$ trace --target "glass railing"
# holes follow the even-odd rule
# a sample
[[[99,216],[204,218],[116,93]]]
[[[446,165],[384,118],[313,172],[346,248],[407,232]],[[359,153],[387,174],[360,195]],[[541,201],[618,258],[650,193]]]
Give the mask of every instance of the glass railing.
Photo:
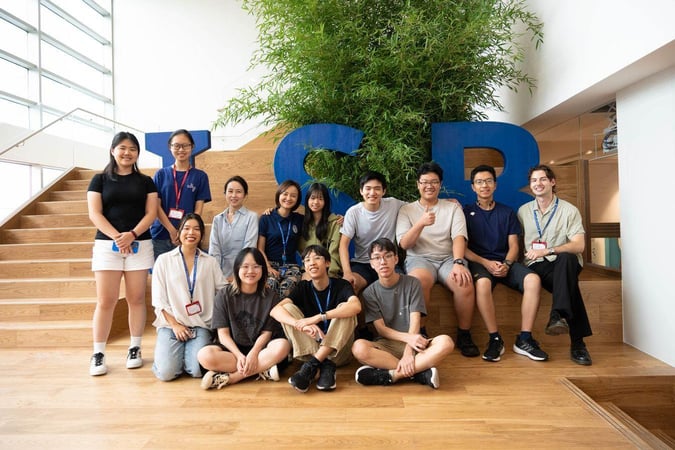
[[[70,168],[77,167],[101,170],[106,165],[109,159],[108,149],[114,135],[120,131],[131,131],[139,140],[143,150],[145,146],[145,132],[136,128],[81,108],[77,108],[60,116],[54,116],[54,120],[38,130],[33,131],[6,124],[0,124],[0,193],[0,223],[10,216],[26,202]],[[160,158],[145,152],[138,164],[145,167],[156,167],[162,164]]]

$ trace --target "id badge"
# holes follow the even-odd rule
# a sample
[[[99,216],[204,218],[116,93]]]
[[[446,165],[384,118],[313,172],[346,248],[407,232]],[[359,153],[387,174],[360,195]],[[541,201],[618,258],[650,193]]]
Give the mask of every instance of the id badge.
[[[532,244],[532,249],[535,250],[539,250],[546,249],[547,247],[547,243],[542,241],[533,241]]]
[[[280,278],[285,276],[287,271],[287,267],[285,266],[281,266],[279,269]]]
[[[189,316],[195,315],[201,313],[202,309],[201,305],[199,301],[196,300],[186,305],[186,311]]]
[[[184,214],[184,210],[179,209],[175,208],[170,208],[168,216],[168,218],[173,219],[180,220],[183,218]]]

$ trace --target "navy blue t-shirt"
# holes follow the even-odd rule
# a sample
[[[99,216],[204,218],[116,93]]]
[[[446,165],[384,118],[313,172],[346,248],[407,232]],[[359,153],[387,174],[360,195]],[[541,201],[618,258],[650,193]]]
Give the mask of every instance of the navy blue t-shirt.
[[[468,237],[468,248],[478,255],[489,260],[503,261],[508,253],[508,235],[521,235],[521,226],[516,214],[510,207],[500,203],[496,203],[493,209],[488,211],[481,209],[476,203],[464,205]]]
[[[300,236],[301,236],[303,223],[303,215],[293,212],[287,217],[279,216],[277,208],[268,215],[264,215],[260,216],[259,225],[259,236],[263,236],[266,238],[265,253],[269,262],[273,261],[282,264],[282,256],[285,250],[287,264],[297,264],[298,262],[296,255]]]

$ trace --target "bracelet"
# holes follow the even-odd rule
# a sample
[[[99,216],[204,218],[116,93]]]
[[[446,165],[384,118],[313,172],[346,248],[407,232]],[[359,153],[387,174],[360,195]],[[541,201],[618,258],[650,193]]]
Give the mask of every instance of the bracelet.
[[[324,322],[328,321],[327,320],[327,314],[323,313],[321,313],[321,320]]]
[[[510,268],[513,264],[513,261],[507,259],[502,262]]]
[[[130,229],[130,233],[135,237],[133,238],[138,239],[138,236],[136,232],[132,229],[131,231]]]

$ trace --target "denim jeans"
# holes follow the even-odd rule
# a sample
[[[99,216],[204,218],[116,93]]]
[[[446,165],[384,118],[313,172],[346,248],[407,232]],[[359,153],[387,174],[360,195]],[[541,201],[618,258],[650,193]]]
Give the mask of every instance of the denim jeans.
[[[184,372],[197,379],[203,375],[197,358],[197,354],[201,348],[212,343],[213,336],[211,330],[194,326],[195,337],[187,341],[179,341],[175,336],[171,328],[162,327],[157,329],[157,337],[155,349],[154,363],[152,368],[153,372],[157,378],[163,381],[170,381],[177,378]]]
[[[169,239],[163,240],[152,239],[154,255],[155,261],[158,256],[169,251],[174,250],[175,246]]]

